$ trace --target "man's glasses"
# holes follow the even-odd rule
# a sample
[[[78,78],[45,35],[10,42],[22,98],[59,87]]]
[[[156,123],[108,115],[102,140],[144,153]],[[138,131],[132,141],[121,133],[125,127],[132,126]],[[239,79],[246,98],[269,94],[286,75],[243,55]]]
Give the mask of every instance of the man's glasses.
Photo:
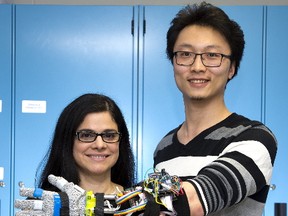
[[[224,57],[228,58],[229,60],[231,57],[231,55],[224,55],[226,54],[208,52],[204,53],[197,53],[185,51],[177,51],[173,53],[175,57],[176,61],[176,64],[182,66],[190,66],[194,63],[197,56],[200,55],[203,65],[207,67],[217,67],[221,66],[222,61]]]
[[[102,140],[107,143],[114,143],[119,141],[121,137],[121,133],[114,131],[110,131],[99,133],[93,132],[95,131],[87,130],[81,130],[76,132],[76,136],[78,140],[85,143],[89,143],[93,142],[98,138],[96,137],[101,136]]]

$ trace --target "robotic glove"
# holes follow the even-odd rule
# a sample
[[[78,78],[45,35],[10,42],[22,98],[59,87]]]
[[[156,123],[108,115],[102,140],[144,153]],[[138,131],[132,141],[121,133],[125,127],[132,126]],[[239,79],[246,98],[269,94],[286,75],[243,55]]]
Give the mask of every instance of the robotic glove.
[[[92,216],[94,215],[101,216],[105,214],[112,214],[120,208],[115,201],[118,196],[113,194],[109,195],[105,195],[102,193],[97,193],[95,194],[91,191],[86,192],[85,190],[71,182],[68,181],[61,177],[57,177],[53,175],[49,175],[48,180],[51,184],[57,187],[62,192],[57,192],[44,190],[39,188],[30,188],[20,187],[20,195],[29,198],[24,200],[15,200],[14,207],[20,209],[14,216],[85,216]]]
[[[178,214],[173,207],[173,202],[177,199],[179,195],[183,195],[180,180],[177,176],[171,176],[163,170],[159,172],[150,173],[147,179],[133,187],[125,190],[123,193],[107,195],[100,193],[95,194],[91,191],[86,192],[85,190],[61,177],[57,177],[53,175],[49,175],[48,180],[51,184],[59,188],[61,192],[56,192],[39,189],[20,187],[20,195],[29,198],[25,200],[15,200],[15,207],[21,210],[14,216],[89,216],[102,216],[105,214],[111,214],[115,216],[128,215],[137,215],[141,214],[145,216],[157,216],[161,213],[173,216]]]
[[[16,216],[37,215],[42,216],[53,216],[66,215],[75,216],[84,215],[85,209],[85,204],[86,194],[85,190],[61,177],[57,177],[53,175],[49,175],[48,180],[51,184],[55,186],[61,190],[61,192],[48,191],[38,188],[30,188],[20,187],[20,195],[29,199],[23,200],[15,200],[14,204],[16,208],[21,209],[20,211],[16,213]]]
[[[57,207],[59,203],[59,198],[60,200],[58,193],[50,191],[45,191],[41,189],[37,188],[35,189],[22,187],[21,189],[20,187],[20,196],[24,196],[29,198],[25,200],[15,200],[15,204],[14,202],[15,207],[20,209],[22,210],[18,212],[14,215],[19,216],[27,216],[31,215],[36,216],[45,216],[52,215],[54,214],[52,213],[57,211]],[[30,199],[30,198],[34,198],[35,199]]]
[[[183,191],[181,185],[181,179],[177,176],[172,176],[167,173],[163,168],[160,172],[154,171],[154,173],[150,173],[143,183],[143,188],[146,194],[146,197],[148,197],[148,201],[145,209],[144,216],[152,215],[156,215],[160,212],[166,215],[178,215],[174,208],[174,203],[178,198],[178,197],[183,195]]]
[[[123,196],[119,197],[116,201],[117,204],[121,205],[121,209],[115,212],[113,216],[126,215],[131,213],[134,215],[142,214],[145,216],[158,216],[162,213],[173,216],[178,214],[177,213],[173,206],[178,197],[183,195],[186,197],[181,187],[181,180],[176,176],[170,176],[164,169],[159,172],[150,173],[144,181],[133,187],[124,191]],[[126,203],[126,207],[122,208]],[[128,205],[129,208],[127,208],[127,203]]]

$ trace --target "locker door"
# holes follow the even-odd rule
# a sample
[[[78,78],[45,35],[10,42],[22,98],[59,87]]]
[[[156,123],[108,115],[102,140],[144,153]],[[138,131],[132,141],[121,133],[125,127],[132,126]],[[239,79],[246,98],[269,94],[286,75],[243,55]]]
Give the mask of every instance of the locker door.
[[[176,127],[184,121],[184,110],[182,96],[174,83],[173,67],[166,57],[166,33],[169,27],[170,22],[182,6],[145,6],[146,31],[143,42],[145,51],[144,56],[143,89],[143,124],[142,133],[143,165],[137,170],[144,175],[149,169],[153,167],[153,153],[156,146],[162,137],[172,129]],[[245,33],[246,43],[245,55],[244,55],[240,69],[237,76],[228,84],[226,92],[226,99],[227,105],[231,111],[248,116],[253,119],[261,119],[261,89],[262,35],[262,7],[238,6],[222,7],[227,13],[241,25]]]
[[[170,25],[170,21],[181,7],[179,6],[145,6],[143,13],[143,17],[146,21],[146,31],[144,35],[143,42],[144,51],[143,56],[143,62],[144,68],[142,77],[143,83],[143,92],[142,99],[143,103],[142,142],[138,143],[143,152],[142,157],[143,164],[139,164],[138,166],[139,176],[142,172],[142,178],[145,177],[146,172],[151,172],[153,167],[153,153],[157,144],[166,133],[174,127],[181,123],[184,119],[182,96],[179,92],[174,81],[172,66],[166,57],[166,33]]]
[[[12,137],[11,132],[11,70],[11,40],[12,42],[11,32],[12,20],[11,22],[12,7],[9,5],[0,5],[0,63],[1,67],[0,72],[0,138],[1,136],[0,143],[0,216],[13,215],[10,212],[10,192],[11,192],[10,176],[11,160],[10,162],[11,150],[11,141]]]
[[[263,121],[262,112],[263,104],[262,85],[263,87],[262,78],[263,70],[262,65],[263,33],[263,24],[264,20],[263,15],[263,6],[223,6],[222,8],[229,16],[239,24],[244,32],[245,42],[245,46],[244,53],[237,76],[233,80],[228,83],[225,95],[225,99],[228,107],[231,111],[236,112],[252,119]]]
[[[288,203],[288,186],[287,182],[288,176],[287,170],[288,158],[288,147],[287,143],[288,137],[288,129],[287,125],[288,119],[287,111],[288,103],[288,99],[287,94],[288,90],[287,81],[288,77],[287,68],[287,60],[288,40],[287,42],[288,27],[286,23],[288,19],[288,6],[269,6],[267,10],[267,31],[266,74],[265,81],[266,79],[266,112],[265,116],[267,125],[273,130],[278,141],[278,151],[273,172],[272,183],[276,185],[276,189],[270,192],[268,198],[269,202],[269,206],[266,207],[266,216],[275,214],[273,210],[275,202],[281,202]]]
[[[18,198],[18,182],[22,181],[27,186],[34,186],[34,178],[37,167],[47,150],[50,142],[56,121],[60,113],[66,105],[81,94],[93,92],[106,94],[116,100],[122,109],[131,132],[132,120],[131,116],[132,110],[132,72],[133,38],[131,34],[131,22],[133,14],[133,6],[72,6],[16,5],[16,113],[15,136],[15,170],[14,187],[16,187],[14,197]]]

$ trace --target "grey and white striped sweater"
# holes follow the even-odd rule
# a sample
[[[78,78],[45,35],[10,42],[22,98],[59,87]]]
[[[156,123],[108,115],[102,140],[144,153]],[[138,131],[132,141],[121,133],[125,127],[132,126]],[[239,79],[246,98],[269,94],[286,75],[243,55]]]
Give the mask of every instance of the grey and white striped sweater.
[[[277,142],[273,134],[266,126],[259,122],[250,120],[233,112],[228,118],[206,130],[201,133],[187,144],[184,145],[179,142],[176,135],[181,125],[168,133],[159,143],[154,153],[154,168],[157,170],[165,169],[170,175],[178,175],[183,181],[188,180],[196,189],[206,215],[245,216],[261,216],[269,190],[269,186],[274,162],[277,150]],[[180,211],[178,214],[183,216]]]

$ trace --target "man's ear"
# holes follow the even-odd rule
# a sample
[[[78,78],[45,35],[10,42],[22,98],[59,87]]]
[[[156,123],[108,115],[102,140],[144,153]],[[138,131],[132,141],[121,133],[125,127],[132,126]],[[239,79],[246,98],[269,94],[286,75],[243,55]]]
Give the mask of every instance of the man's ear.
[[[235,74],[235,62],[233,62],[230,66],[228,73],[228,80],[232,79]]]

